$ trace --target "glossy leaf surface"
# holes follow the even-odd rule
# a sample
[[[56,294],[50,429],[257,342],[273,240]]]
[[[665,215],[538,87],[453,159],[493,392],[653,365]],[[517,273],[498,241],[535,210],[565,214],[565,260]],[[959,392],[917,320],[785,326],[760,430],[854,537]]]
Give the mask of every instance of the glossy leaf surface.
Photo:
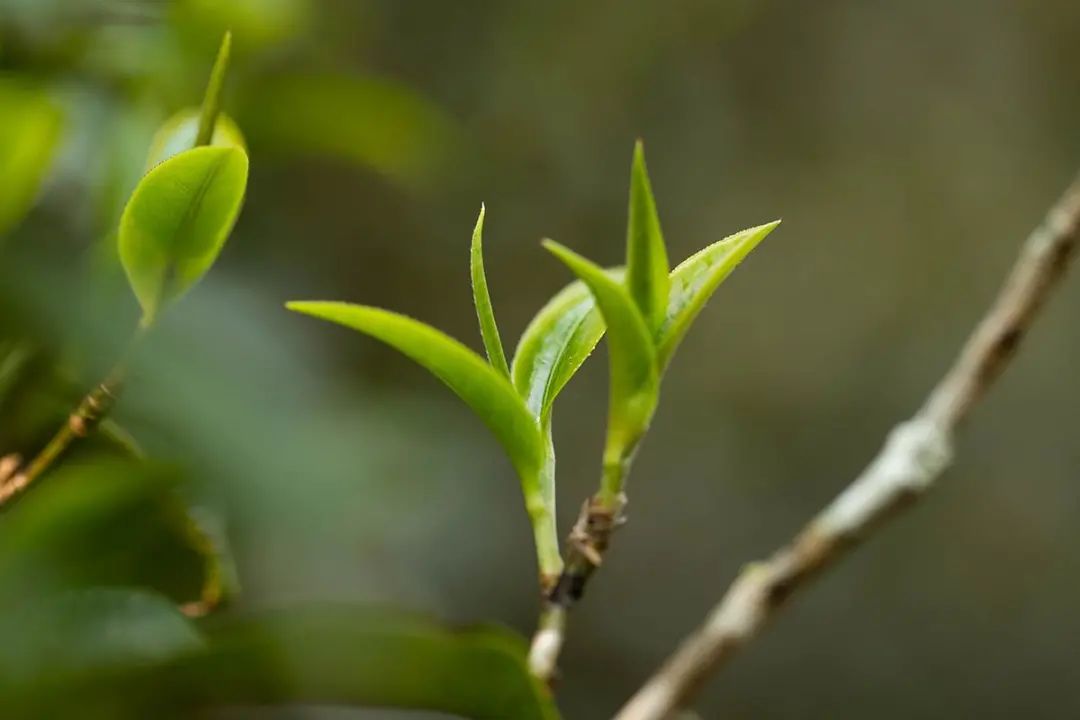
[[[555,398],[593,351],[605,332],[603,317],[586,285],[577,280],[555,295],[537,314],[525,329],[515,351],[511,372],[514,384],[532,413],[544,423],[549,419]]]
[[[606,456],[616,456],[623,460],[633,449],[648,426],[657,402],[659,384],[655,348],[645,321],[625,287],[597,265],[553,241],[546,241],[544,246],[566,264],[588,287],[605,319],[608,329],[610,372],[609,420]],[[605,457],[606,463],[613,459]]]
[[[492,366],[506,378],[510,377],[507,361],[495,318],[487,283],[483,257],[482,235],[485,210],[482,205],[473,234],[470,255],[470,266],[473,296],[483,342],[487,356]]]
[[[484,422],[500,441],[523,480],[535,477],[543,462],[543,447],[539,425],[509,382],[477,354],[456,340],[421,322],[400,314],[376,308],[340,302],[291,302],[286,305],[290,310],[333,322],[365,333],[395,348],[427,369],[455,392]],[[526,487],[527,494],[539,489]]]
[[[627,283],[630,293],[651,331],[656,331],[663,322],[668,301],[669,273],[667,254],[654,199],[645,163],[643,145],[639,140],[635,147],[631,176],[627,240]]]
[[[202,147],[183,152],[158,165],[143,178],[133,193],[121,217],[118,243],[120,258],[134,292],[143,310],[144,324],[151,323],[162,306],[186,292],[213,264],[225,242],[240,211],[247,181],[248,161],[246,153],[236,147]]]
[[[741,231],[705,248],[678,265],[671,273],[671,291],[666,316],[658,334],[658,356],[661,369],[666,366],[692,323],[713,293],[742,260],[778,225],[780,220]]]

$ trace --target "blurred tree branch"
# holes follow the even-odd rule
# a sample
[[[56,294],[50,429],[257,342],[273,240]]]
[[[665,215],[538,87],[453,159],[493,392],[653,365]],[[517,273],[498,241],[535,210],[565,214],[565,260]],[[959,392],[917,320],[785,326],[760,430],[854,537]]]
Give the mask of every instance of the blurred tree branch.
[[[953,434],[1008,364],[1051,290],[1057,285],[1073,255],[1080,235],[1080,180],[1079,176],[1029,237],[999,295],[968,340],[950,370],[936,386],[917,415],[893,428],[882,450],[861,475],[791,541],[765,561],[746,566],[700,628],[691,634],[616,716],[616,720],[662,720],[676,715],[679,709],[690,703],[710,676],[759,633],[795,592],[858,546],[869,533],[922,496],[950,464],[953,453]]]

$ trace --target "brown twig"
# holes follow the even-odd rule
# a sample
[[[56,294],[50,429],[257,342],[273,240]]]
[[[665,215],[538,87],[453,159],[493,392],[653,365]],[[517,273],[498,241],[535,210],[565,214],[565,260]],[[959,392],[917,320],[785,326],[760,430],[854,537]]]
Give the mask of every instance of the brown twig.
[[[42,450],[22,469],[17,471],[0,486],[0,506],[5,505],[22,492],[58,459],[68,448],[75,441],[86,437],[92,433],[112,408],[122,384],[122,371],[117,370],[85,396],[71,413],[66,421]]]
[[[705,680],[759,633],[791,596],[815,576],[837,562],[879,525],[921,497],[951,462],[953,433],[1005,368],[1048,295],[1061,278],[1075,250],[1080,232],[1080,178],[1076,179],[1050,211],[1042,224],[1031,234],[997,298],[962,349],[953,366],[933,390],[918,414],[895,428],[881,451],[867,469],[787,545],[767,560],[745,568],[700,628],[696,629],[617,715],[615,720],[665,720],[694,699]]]
[[[620,494],[615,500],[614,507],[605,499],[595,496],[585,502],[567,541],[566,559],[564,569],[552,587],[546,591],[543,607],[529,653],[529,666],[533,675],[550,684],[556,674],[558,658],[565,638],[566,619],[569,611],[582,597],[586,584],[594,571],[600,566],[613,533],[624,521],[625,496]]]

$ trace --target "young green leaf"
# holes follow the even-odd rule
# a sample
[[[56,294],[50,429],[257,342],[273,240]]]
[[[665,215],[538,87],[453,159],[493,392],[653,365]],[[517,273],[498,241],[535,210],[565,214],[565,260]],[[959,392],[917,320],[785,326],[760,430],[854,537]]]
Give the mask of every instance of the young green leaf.
[[[143,325],[150,325],[164,304],[180,296],[199,280],[215,261],[238,216],[246,188],[248,161],[246,153],[237,147],[203,147],[183,152],[158,165],[142,179],[130,198],[121,218],[118,236],[119,254],[131,286],[143,309]]]
[[[492,366],[507,379],[511,376],[494,314],[487,283],[483,260],[482,235],[485,209],[482,205],[473,233],[470,256],[471,277],[474,301],[486,354]]]
[[[195,147],[200,121],[200,110],[196,108],[187,108],[176,113],[163,123],[153,137],[147,159],[146,167],[147,171],[177,154]],[[232,118],[223,112],[218,114],[214,133],[209,144],[214,146],[229,147],[236,147],[246,152],[246,143],[242,133]]]
[[[605,472],[603,491],[610,502],[620,491],[626,468],[640,439],[648,427],[657,403],[659,382],[655,348],[648,326],[626,288],[597,265],[549,239],[544,246],[569,267],[588,287],[605,319],[608,329],[610,375],[609,418],[604,460]]]
[[[670,360],[689,327],[717,288],[743,259],[779,224],[780,220],[741,231],[705,248],[678,265],[671,273],[671,292],[665,319],[658,333],[658,358],[660,367],[664,368]]]
[[[0,237],[18,222],[31,207],[51,162],[60,134],[63,119],[60,109],[41,91],[13,80],[1,79],[0,84]]]
[[[217,119],[221,105],[221,96],[230,58],[232,37],[230,32],[226,31],[223,37],[210,77],[202,105],[195,146],[203,146],[211,143],[212,138],[216,131]]]
[[[668,301],[669,279],[668,259],[644,158],[643,143],[639,140],[636,145],[632,164],[627,237],[627,282],[631,295],[648,324],[651,331],[655,332],[663,322]]]
[[[290,302],[285,306],[290,310],[333,322],[363,332],[393,347],[428,369],[468,404],[498,438],[522,478],[534,476],[542,461],[543,452],[538,423],[528,411],[510,383],[474,352],[454,339],[423,323],[400,314],[376,308],[340,302]]]
[[[513,382],[531,412],[543,423],[548,423],[555,398],[592,352],[606,330],[603,319],[587,286],[580,281],[575,281],[555,295],[535,316],[523,333],[514,355],[511,371]]]
[[[316,302],[288,302],[286,307],[290,310],[333,322],[365,333],[395,348],[427,369],[458,395],[484,422],[503,446],[520,478],[527,509],[533,524],[541,573],[548,577],[561,571],[553,507],[549,506],[543,478],[546,466],[545,441],[539,424],[509,381],[477,354],[456,340],[423,323],[400,314],[376,308],[339,302]]]

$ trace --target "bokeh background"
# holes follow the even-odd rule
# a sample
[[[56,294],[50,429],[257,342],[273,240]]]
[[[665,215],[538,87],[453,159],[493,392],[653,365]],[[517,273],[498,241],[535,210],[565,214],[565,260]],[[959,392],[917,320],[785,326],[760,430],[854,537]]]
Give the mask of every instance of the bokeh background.
[[[504,339],[510,347],[532,315],[569,277],[537,244],[550,236],[608,265],[622,256],[631,144],[643,137],[663,226],[673,261],[739,229],[782,217],[783,224],[719,291],[677,355],[630,483],[630,520],[574,617],[558,692],[567,718],[608,718],[715,602],[743,564],[771,552],[852,479],[878,448],[890,425],[915,410],[995,291],[1022,239],[1074,173],[1080,160],[1080,5],[1074,2],[792,2],[747,0],[423,2],[328,0],[0,0],[0,72],[44,86],[64,115],[59,150],[37,204],[5,241],[2,272],[5,343],[30,349],[29,372],[3,400],[2,450],[33,450],[108,362],[137,312],[108,253],[117,213],[140,170],[151,131],[167,114],[198,101],[222,29],[232,27],[237,49],[225,105],[248,133],[253,170],[244,213],[218,267],[170,315],[133,373],[116,417],[151,455],[181,473],[184,491],[231,546],[242,606],[277,606],[322,599],[392,602],[462,622],[494,620],[528,634],[537,609],[531,539],[512,468],[479,420],[423,370],[372,340],[284,312],[282,302],[302,298],[351,300],[406,311],[479,348],[467,272],[469,234],[481,202],[487,203],[486,266]],[[1080,496],[1078,284],[1069,283],[1046,311],[1014,366],[965,430],[957,464],[931,498],[807,593],[705,691],[698,709],[703,718],[1065,717],[1079,713]],[[566,531],[598,478],[606,400],[603,346],[562,396],[555,414],[560,526]],[[238,711],[229,717],[408,717],[382,711]]]

